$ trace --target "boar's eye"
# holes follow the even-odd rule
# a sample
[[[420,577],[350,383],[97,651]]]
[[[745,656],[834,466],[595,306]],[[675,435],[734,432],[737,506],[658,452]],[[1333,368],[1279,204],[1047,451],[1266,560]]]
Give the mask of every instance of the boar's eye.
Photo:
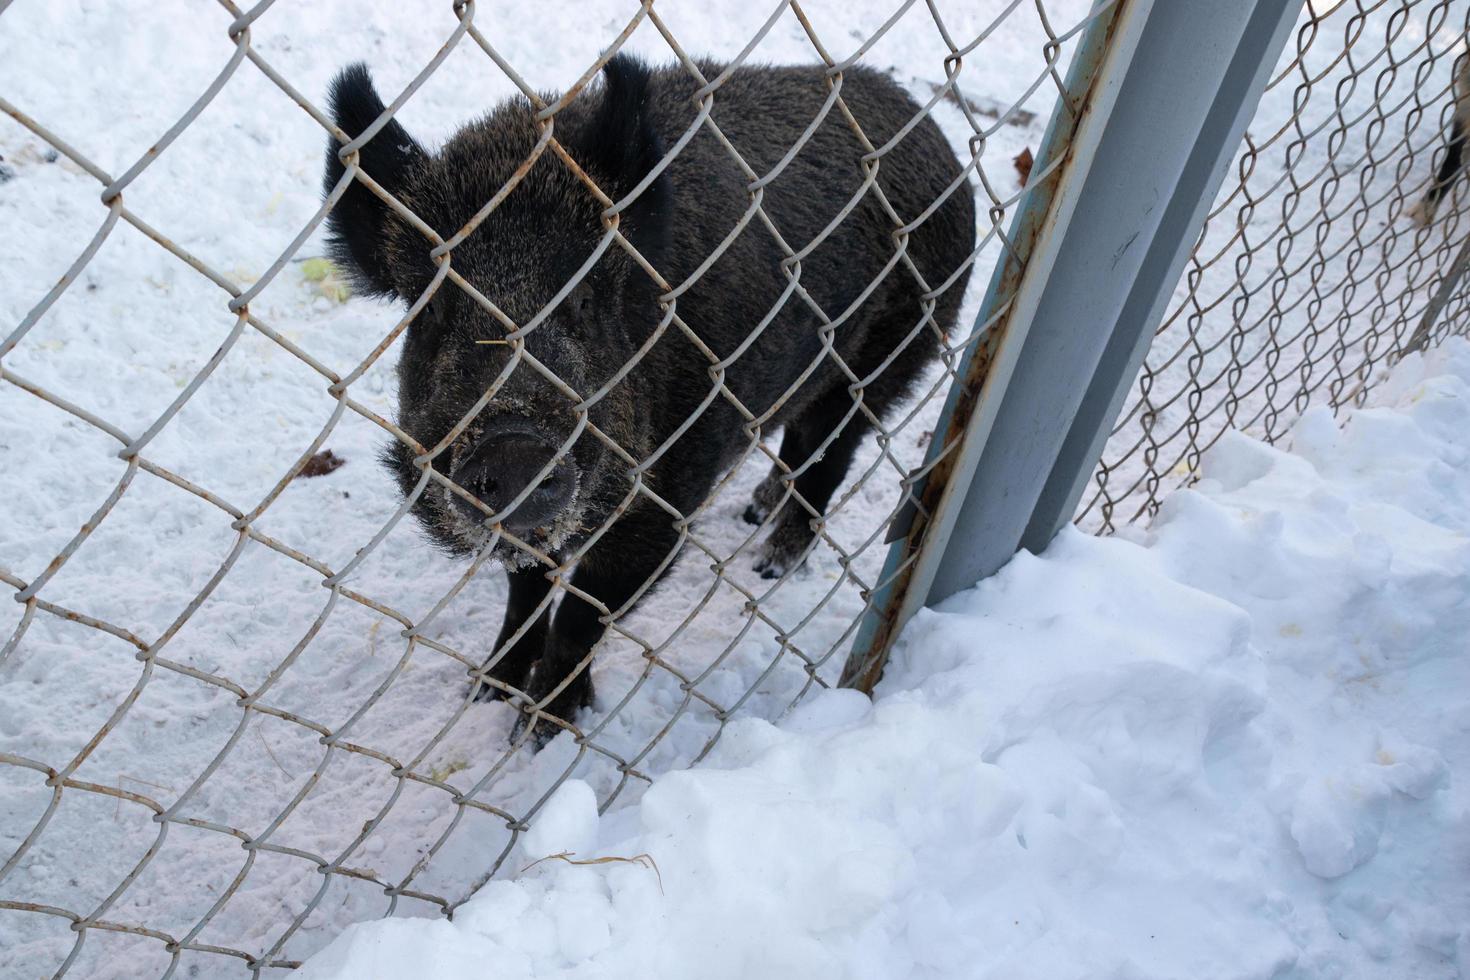
[[[407,344],[417,352],[415,356],[431,356],[437,349],[444,332],[441,328],[449,306],[441,290],[425,304],[409,325],[407,336]]]
[[[415,319],[415,324],[428,329],[436,329],[444,324],[448,310],[448,301],[442,285]]]
[[[558,313],[571,319],[580,324],[591,325],[596,323],[598,306],[592,283],[588,280],[583,280],[574,287],[568,296],[563,299],[559,306]]]
[[[581,290],[573,295],[573,312],[579,322],[590,323],[595,319],[595,308],[594,299],[590,290]]]

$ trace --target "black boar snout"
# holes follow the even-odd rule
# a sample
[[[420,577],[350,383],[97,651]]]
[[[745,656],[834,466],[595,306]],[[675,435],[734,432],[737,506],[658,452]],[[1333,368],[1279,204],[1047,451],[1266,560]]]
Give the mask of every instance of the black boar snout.
[[[538,475],[551,463],[559,448],[557,444],[513,422],[494,423],[449,477],[457,484],[473,494],[493,512],[503,510],[530,485],[535,484],[528,495],[509,513],[501,518],[506,530],[521,536],[550,522],[571,504],[577,481],[577,469],[566,454],[537,482]],[[475,522],[487,519],[484,514],[467,501],[455,496],[455,504]]]

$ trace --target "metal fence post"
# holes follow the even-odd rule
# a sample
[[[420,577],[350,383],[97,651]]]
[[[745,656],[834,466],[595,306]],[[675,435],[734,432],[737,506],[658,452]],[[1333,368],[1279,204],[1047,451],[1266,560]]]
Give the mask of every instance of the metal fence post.
[[[1035,199],[1016,217],[1015,229],[1039,228],[1029,254],[1012,256],[997,269],[976,323],[996,321],[990,337],[974,351],[961,376],[977,395],[951,400],[935,434],[964,430],[952,460],[913,491],[923,516],[891,552],[882,583],[844,673],[843,684],[871,690],[899,628],[920,608],[938,602],[999,569],[1021,547],[1038,550],[1069,520],[1143,357],[1223,175],[1302,6],[1302,0],[1167,0],[1123,3],[1110,28],[1110,36],[1053,192]]]

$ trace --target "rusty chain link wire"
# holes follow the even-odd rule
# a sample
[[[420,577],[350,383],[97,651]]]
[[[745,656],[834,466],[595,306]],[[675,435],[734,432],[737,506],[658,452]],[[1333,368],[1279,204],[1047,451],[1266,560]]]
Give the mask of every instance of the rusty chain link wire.
[[[253,45],[251,31],[274,0],[246,9],[218,0],[234,54],[193,103],[135,162],[115,176],[68,141],[67,119],[37,119],[0,93],[0,110],[101,185],[99,227],[62,277],[0,342],[0,379],[116,441],[124,471],[87,521],[33,578],[0,568],[22,612],[0,651],[0,669],[21,652],[39,623],[57,620],[112,638],[132,651],[137,677],[87,743],[68,759],[0,751],[0,774],[43,784],[49,801],[0,866],[0,913],[40,924],[27,937],[56,958],[27,964],[36,974],[92,975],[100,957],[167,975],[189,967],[260,975],[297,966],[296,939],[335,887],[360,883],[382,892],[375,915],[431,908],[448,915],[502,868],[518,839],[555,790],[575,774],[601,772],[609,789],[597,801],[604,812],[660,772],[704,758],[731,720],[756,699],[793,705],[815,686],[828,686],[875,589],[886,528],[924,472],[919,448],[965,351],[984,329],[947,337],[933,319],[936,302],[977,264],[983,273],[1007,247],[1003,230],[1026,196],[987,145],[1000,128],[1015,124],[1028,98],[1066,96],[1061,74],[1071,41],[1113,5],[1103,1],[1077,23],[1055,24],[1043,0],[1009,0],[982,33],[955,38],[935,0],[907,0],[845,59],[833,56],[797,0],[781,0],[727,69],[710,78],[649,0],[633,5],[594,63],[554,102],[534,90],[478,25],[474,0],[445,4],[445,42],[370,128],[353,140]],[[525,628],[496,650],[462,649],[435,632],[444,611],[487,567],[488,545],[425,613],[356,587],[353,578],[424,493],[441,489],[497,516],[431,465],[497,395],[512,371],[532,371],[574,405],[577,424],[542,476],[581,438],[593,438],[627,467],[626,507],[641,499],[663,510],[678,531],[683,563],[708,568],[701,587],[665,636],[649,634],[570,583],[571,566],[605,533],[612,518],[564,560],[496,525],[495,535],[528,555],[555,585],[537,612],[563,593],[596,605],[614,641],[643,663],[636,682],[612,704],[570,720],[546,713],[546,699],[528,709],[573,737],[549,778],[529,789],[516,745],[485,740],[471,781],[431,762],[450,737],[471,725],[472,691],[483,684],[532,700],[488,673]],[[126,194],[245,67],[247,61],[342,145],[343,177],[266,271],[249,286],[192,253],[129,206]],[[638,191],[614,201],[582,171],[556,134],[556,118],[639,29],[655,31],[698,87],[689,128],[666,152],[672,159],[697,132],[711,135],[748,180],[746,208],[735,228],[686,282],[668,282],[620,230],[620,215]],[[116,423],[18,372],[7,360],[121,226],[130,226],[216,286],[234,325],[163,412],[142,428]],[[788,288],[756,334],[787,301],[804,305],[821,323],[822,350],[801,379],[827,361],[845,375],[853,403],[843,421],[862,416],[875,432],[877,455],[851,475],[831,506],[819,510],[795,489],[795,474],[772,445],[768,422],[801,381],[762,413],[751,411],[723,382],[728,365],[681,315],[679,299],[747,228],[761,228],[779,245]],[[631,361],[595,392],[578,392],[533,355],[525,340],[604,253],[623,251],[658,285],[662,317],[654,335],[679,334],[708,359],[711,387],[699,410],[669,439],[639,459],[593,422],[589,410],[627,377]],[[361,169],[357,152],[460,47],[482,51],[534,107],[538,138],[525,166],[454,235],[445,239]],[[297,255],[355,181],[420,232],[436,273],[428,288],[358,364],[339,373],[251,304]],[[866,151],[859,159],[832,162],[862,174],[862,185],[835,221],[811,243],[787,242],[763,195],[778,170],[760,174],[724,134],[712,113],[731,69],[749,61],[775,25],[795,19],[826,72],[829,97],[787,161],[828,115],[843,121]],[[314,376],[329,413],[316,435],[260,499],[234,500],[149,456],[150,445],[252,331],[282,349]],[[91,615],[48,596],[48,585],[70,562],[86,562],[84,547],[136,485],[153,478],[201,501],[233,538],[202,586],[160,632]],[[682,514],[643,479],[646,471],[716,398],[726,401],[744,419],[745,455],[782,472],[786,506],[805,510],[836,570],[825,587],[793,594],[796,567],[758,585],[735,573],[776,518],[774,513],[732,550],[705,534],[699,523],[742,467],[734,467],[697,510]],[[915,399],[887,423],[864,403],[865,377],[840,357],[832,337],[849,313],[821,308],[802,280],[802,262],[866,196],[877,201],[892,222],[892,254],[881,275],[912,276],[923,298],[909,333],[882,368],[923,335],[942,352]],[[901,135],[876,146],[843,96],[844,74],[897,24],[913,18],[926,23],[947,50],[939,83],[913,123],[942,103],[956,106],[970,132],[963,174],[916,220],[904,222],[876,179]],[[591,258],[539,314],[519,324],[454,268],[454,251],[514,190],[536,159],[549,153],[565,161],[601,204],[603,233]],[[438,445],[421,445],[355,389],[441,289],[457,290],[500,323],[512,355],[504,371]],[[356,417],[410,448],[420,475],[412,493],[349,559],[334,564],[265,531],[263,519],[346,419]],[[291,645],[263,678],[238,677],[171,657],[168,647],[237,566],[263,550],[303,568],[324,589],[320,611],[309,621],[285,623]],[[151,770],[106,785],[78,773],[161,678],[184,678],[228,694],[237,717],[227,740],[185,786]],[[151,830],[152,842],[100,901],[70,906],[34,900],[24,883],[38,844],[64,824],[69,800],[111,800],[120,819]],[[357,608],[397,625],[401,652],[346,719],[315,717],[278,699],[285,677],[305,662],[324,629]],[[316,761],[284,807],[238,820],[200,817],[199,801],[218,792],[248,732],[267,721],[287,727],[318,745]],[[966,91],[964,69],[1004,20],[1030,12],[1045,36],[1034,75],[1015,104],[989,111]],[[474,682],[431,737],[408,752],[385,747],[395,721],[384,709],[411,671],[442,659]],[[950,195],[976,193],[982,194],[979,242],[964,266],[944,282],[926,282],[906,252],[908,236]],[[168,839],[199,834],[237,849],[219,857],[227,879],[203,900],[185,929],[154,920],[148,912],[155,895],[188,884],[171,877]],[[358,828],[319,850],[296,846],[281,827],[358,771],[372,771],[387,787],[386,798]],[[361,858],[404,813],[432,813],[415,854],[392,873]],[[450,842],[472,824],[477,835],[499,828],[468,881],[445,874]],[[722,682],[721,667],[742,656],[742,640],[764,629],[776,646],[748,686]],[[886,516],[852,540],[832,528],[861,496],[882,491]],[[630,727],[624,710],[648,688],[664,697],[656,726]],[[671,731],[694,718],[704,727],[698,751],[684,755],[665,744]],[[737,613],[699,646],[695,620],[717,607]],[[309,888],[276,886],[286,867],[310,869]],[[1337,358],[1332,377],[1341,387],[1357,376]]]
[[[1430,344],[1470,329],[1462,264],[1455,264],[1470,225],[1465,180],[1456,181],[1431,223],[1418,223],[1410,212],[1428,189],[1447,150],[1454,103],[1453,77],[1465,66],[1470,9],[1462,0],[1312,0],[1263,98],[1216,201],[1075,519],[1082,527],[1106,533],[1154,514],[1167,492],[1194,479],[1203,453],[1231,428],[1274,443],[1309,405],[1359,406],[1431,314]]]

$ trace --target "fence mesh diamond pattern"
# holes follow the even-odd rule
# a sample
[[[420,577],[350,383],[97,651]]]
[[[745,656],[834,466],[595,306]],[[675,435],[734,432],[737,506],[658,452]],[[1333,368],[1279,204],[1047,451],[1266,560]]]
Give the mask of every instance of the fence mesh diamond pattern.
[[[1453,79],[1466,58],[1467,4],[1440,2],[1316,2],[1309,4],[1268,87],[1190,259],[1077,517],[1082,527],[1107,532],[1155,513],[1164,494],[1193,478],[1203,453],[1228,430],[1239,429],[1270,442],[1282,437],[1308,405],[1360,405],[1388,365],[1409,348],[1430,310],[1432,340],[1466,329],[1466,299],[1454,262],[1466,232],[1464,182],[1455,182],[1431,222],[1412,214],[1448,151],[1455,102]],[[1446,306],[1435,298],[1443,285],[1451,290]]]
[[[816,686],[832,686],[879,583],[889,526],[948,446],[925,455],[943,401],[970,344],[981,285],[1008,248],[1006,228],[1048,171],[1025,172],[1051,111],[1078,112],[1064,73],[1082,32],[1114,15],[1115,2],[1012,0],[987,4],[806,2],[728,14],[610,0],[554,8],[458,0],[414,13],[273,1],[102,11],[0,1],[0,67],[0,220],[11,221],[0,309],[14,324],[0,341],[0,445],[11,503],[0,534],[0,577],[16,600],[0,663],[0,975],[282,975],[351,922],[387,914],[450,914],[493,875],[521,870],[523,832],[566,780],[585,780],[605,813],[634,801],[656,775],[707,758],[736,718],[780,718]],[[1457,182],[1430,224],[1406,215],[1446,151],[1467,4],[1405,0],[1308,9],[1204,231],[1078,520],[1103,531],[1147,515],[1227,427],[1278,437],[1306,404],[1359,402],[1435,305],[1431,340],[1464,326],[1466,297],[1454,280],[1465,192]],[[517,377],[561,395],[571,427],[543,477],[582,442],[618,463],[624,497],[568,551],[491,521],[493,543],[546,583],[527,622],[569,598],[590,603],[607,633],[579,670],[597,678],[593,705],[561,714],[494,670],[527,627],[494,642],[508,590],[489,546],[465,562],[435,552],[407,516],[429,494],[498,514],[448,476],[454,447]],[[662,150],[669,162],[700,140],[743,178],[733,226],[676,281],[640,251],[623,222],[649,184],[614,195],[581,166],[557,125],[603,91],[602,69],[623,51],[672,69],[689,91],[685,126]],[[445,231],[376,181],[362,151],[394,119],[451,130],[508,96],[526,99],[533,124],[523,168]],[[597,246],[541,307],[521,313],[455,261],[534,169],[554,163],[574,173],[597,210]],[[816,322],[817,355],[773,401],[752,407],[727,377],[741,356],[708,343],[686,297],[746,238],[778,250],[782,297],[749,327],[752,344],[789,306]],[[495,324],[500,372],[434,445],[417,440],[396,412],[394,364],[438,297],[452,297]],[[623,256],[656,287],[658,320],[650,342],[587,391],[564,379],[530,339],[606,255]],[[364,187],[418,236],[428,284],[397,308],[346,299],[350,286],[321,253],[334,208]],[[630,446],[596,414],[664,337],[696,352],[709,382],[696,410],[659,444]],[[772,159],[741,144],[720,105],[742,64],[813,64],[816,108]],[[640,578],[613,607],[577,587],[577,562],[633,507],[660,515],[673,537],[660,584]],[[772,185],[810,141],[836,126],[855,151],[824,163],[852,196],[810,241],[788,241]],[[648,474],[705,412],[734,413],[740,453],[694,507],[677,507]],[[882,270],[846,310],[827,307],[805,263],[863,207],[885,220]],[[386,65],[387,111],[357,135],[338,129],[325,97],[330,72],[369,47]],[[865,369],[840,354],[839,333],[885,281],[916,297],[888,355]],[[893,203],[904,140],[936,122],[964,170],[908,214]],[[975,198],[975,243],[958,267],[930,279],[909,247],[949,201]],[[794,453],[773,421],[820,371],[840,379],[841,412]],[[858,65],[893,73],[916,101],[911,120],[884,132],[852,104]],[[916,344],[936,352],[908,399],[893,412],[874,411],[867,389]],[[848,431],[865,437],[831,502],[803,493],[802,475]],[[794,562],[760,560],[783,521],[812,531]],[[372,458],[387,443],[414,468],[405,497]],[[335,139],[343,173],[320,195],[321,148]]]

